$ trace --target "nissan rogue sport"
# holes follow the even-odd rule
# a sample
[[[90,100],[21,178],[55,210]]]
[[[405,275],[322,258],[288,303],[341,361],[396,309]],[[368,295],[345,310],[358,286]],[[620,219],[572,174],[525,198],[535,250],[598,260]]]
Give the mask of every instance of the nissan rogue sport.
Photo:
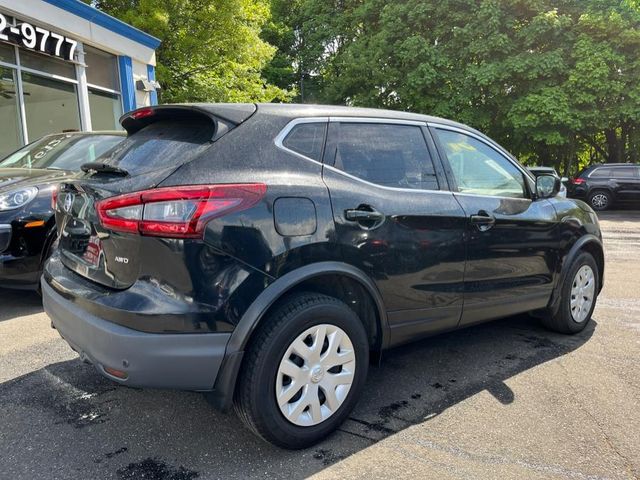
[[[60,246],[47,263],[42,283],[45,308],[57,330],[82,359],[92,363],[101,374],[123,385],[203,391],[218,409],[233,406],[249,428],[268,441],[285,448],[309,447],[336,429],[349,414],[363,390],[370,358],[386,349],[431,335],[529,311],[558,333],[577,334],[588,324],[603,283],[603,249],[597,217],[586,203],[557,197],[559,178],[543,174],[535,178],[505,150],[478,131],[451,121],[410,113],[328,106],[258,104],[193,104],[143,108],[127,114],[120,121],[130,136],[108,154],[82,167],[84,172],[60,185],[55,207]]]

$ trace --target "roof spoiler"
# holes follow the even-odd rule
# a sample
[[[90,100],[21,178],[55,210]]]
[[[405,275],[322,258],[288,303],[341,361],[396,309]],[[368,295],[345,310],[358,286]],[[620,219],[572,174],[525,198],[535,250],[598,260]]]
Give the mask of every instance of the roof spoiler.
[[[227,125],[219,125],[224,128],[216,128],[215,139],[228,130],[242,123],[254,114],[257,108],[255,104],[171,104],[147,107],[143,107],[124,114],[120,119],[120,123],[128,134],[132,134],[151,124],[161,120],[170,119],[199,119],[216,123],[217,127],[220,122]]]

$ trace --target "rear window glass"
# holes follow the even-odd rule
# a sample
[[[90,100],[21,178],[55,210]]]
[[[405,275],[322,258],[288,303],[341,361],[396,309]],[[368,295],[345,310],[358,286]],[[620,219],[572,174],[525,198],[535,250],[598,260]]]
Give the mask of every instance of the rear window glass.
[[[304,123],[296,126],[291,130],[283,142],[283,146],[287,148],[312,159],[320,161],[324,145],[326,127],[326,123]]]
[[[99,160],[125,170],[132,174],[181,165],[193,159],[209,147],[213,136],[215,127],[212,122],[199,121],[183,119],[179,121],[159,121],[149,125],[130,136],[116,148]]]

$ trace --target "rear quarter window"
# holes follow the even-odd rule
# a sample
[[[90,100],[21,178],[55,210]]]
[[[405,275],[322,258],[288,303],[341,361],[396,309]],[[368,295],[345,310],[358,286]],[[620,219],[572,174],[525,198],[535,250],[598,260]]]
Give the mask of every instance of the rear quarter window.
[[[608,168],[604,168],[600,167],[602,168],[597,168],[594,170],[588,175],[589,177],[598,178],[610,177],[611,175],[611,169]]]
[[[134,133],[117,147],[99,160],[127,171],[131,174],[137,174],[173,166],[178,166],[188,162],[193,159],[209,147],[215,131],[215,123],[207,121],[181,119],[180,121],[170,120],[164,120],[153,123]]]
[[[326,130],[326,123],[315,122],[311,123],[306,123],[295,125],[287,135],[282,143],[283,146],[288,149],[312,159],[319,161],[321,160],[324,145]]]

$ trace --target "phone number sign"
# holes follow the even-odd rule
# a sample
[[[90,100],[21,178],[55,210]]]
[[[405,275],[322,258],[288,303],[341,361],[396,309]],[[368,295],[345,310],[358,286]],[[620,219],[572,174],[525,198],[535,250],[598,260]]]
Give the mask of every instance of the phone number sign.
[[[35,51],[55,56],[70,61],[74,61],[74,57],[77,45],[77,41],[40,27],[34,26],[27,22],[23,22],[16,25],[10,25],[5,16],[0,12],[0,41],[8,42]]]

